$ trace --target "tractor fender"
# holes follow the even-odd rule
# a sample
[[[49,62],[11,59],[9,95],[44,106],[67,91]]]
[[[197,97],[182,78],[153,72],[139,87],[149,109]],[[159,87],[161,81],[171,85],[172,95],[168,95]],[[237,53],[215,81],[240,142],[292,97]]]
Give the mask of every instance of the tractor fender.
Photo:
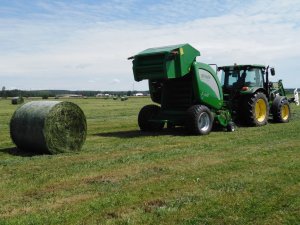
[[[272,107],[273,107],[279,104],[279,103],[285,101],[283,100],[288,101],[287,97],[285,96],[276,96],[272,103]]]

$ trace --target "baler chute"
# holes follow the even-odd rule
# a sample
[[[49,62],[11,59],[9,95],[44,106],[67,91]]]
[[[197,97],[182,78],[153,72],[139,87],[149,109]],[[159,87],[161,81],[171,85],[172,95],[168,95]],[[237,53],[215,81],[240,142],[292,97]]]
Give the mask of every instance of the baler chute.
[[[157,48],[153,48],[147,49],[132,57],[133,59],[133,71],[135,80],[138,81],[149,79],[153,80],[158,79],[166,79],[179,78],[189,73],[192,64],[195,60],[197,56],[200,56],[200,52],[188,44],[183,44],[179,45],[176,45]]]

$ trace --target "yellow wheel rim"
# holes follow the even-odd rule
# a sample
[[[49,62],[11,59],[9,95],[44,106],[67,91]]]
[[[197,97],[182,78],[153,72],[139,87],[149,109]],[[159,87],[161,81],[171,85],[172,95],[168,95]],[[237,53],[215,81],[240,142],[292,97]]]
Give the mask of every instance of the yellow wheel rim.
[[[267,107],[265,101],[262,99],[260,99],[256,102],[255,107],[255,115],[258,122],[263,122],[266,118],[267,111]]]
[[[281,115],[283,120],[287,120],[289,117],[289,109],[288,105],[283,105],[281,109]]]

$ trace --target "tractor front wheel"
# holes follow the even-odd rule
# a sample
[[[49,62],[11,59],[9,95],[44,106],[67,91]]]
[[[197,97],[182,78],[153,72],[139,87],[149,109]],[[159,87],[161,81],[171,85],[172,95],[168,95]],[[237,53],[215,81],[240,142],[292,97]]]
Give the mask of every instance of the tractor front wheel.
[[[185,126],[188,132],[192,134],[200,135],[204,135],[209,134],[212,128],[213,122],[213,117],[210,111],[206,106],[200,105],[195,105],[190,107],[187,111],[186,124]]]
[[[290,108],[288,100],[285,98],[287,97],[279,96],[275,98],[272,105],[271,110],[273,116],[273,120],[276,122],[281,123],[285,123],[289,122],[290,116]]]
[[[247,124],[253,126],[262,126],[267,124],[269,115],[269,106],[268,101],[264,93],[258,92],[250,96],[245,99],[242,112],[243,112],[244,119]]]
[[[150,120],[156,119],[159,114],[161,110],[161,109],[159,106],[155,105],[145,105],[140,111],[138,117],[138,124],[142,132],[143,131],[161,131],[164,126],[164,122],[156,121],[152,121]]]

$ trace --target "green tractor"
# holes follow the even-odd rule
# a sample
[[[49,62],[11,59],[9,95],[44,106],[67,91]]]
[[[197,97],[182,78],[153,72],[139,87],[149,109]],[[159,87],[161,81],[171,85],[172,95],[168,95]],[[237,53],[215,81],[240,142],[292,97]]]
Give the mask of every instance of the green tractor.
[[[184,126],[189,133],[202,135],[210,133],[214,124],[225,128],[229,131],[234,131],[235,127],[234,121],[240,118],[238,113],[246,113],[244,117],[249,124],[256,125],[262,125],[266,123],[262,118],[264,113],[267,121],[270,103],[274,109],[276,119],[279,121],[283,114],[288,114],[289,119],[289,107],[284,100],[278,100],[279,96],[284,96],[284,90],[279,88],[273,90],[274,85],[269,84],[268,77],[262,86],[245,86],[247,83],[239,85],[233,85],[230,71],[235,71],[239,68],[250,71],[259,68],[262,74],[269,70],[262,66],[245,66],[221,67],[216,70],[222,73],[222,85],[217,74],[210,65],[199,62],[196,62],[196,57],[200,56],[200,52],[188,44],[177,45],[147,49],[127,59],[133,59],[133,68],[134,78],[136,81],[149,80],[149,88],[152,101],[160,105],[153,104],[144,106],[140,111],[138,117],[138,125],[142,131],[158,131],[162,129],[166,123],[168,128],[177,126]],[[242,69],[237,77],[242,75]],[[280,81],[277,85],[283,87]],[[271,69],[272,74],[275,69]],[[282,123],[289,120],[285,119]],[[249,105],[250,101],[254,102]]]
[[[224,104],[230,109],[234,120],[246,125],[255,126],[261,126],[267,124],[269,116],[271,113],[275,122],[288,122],[291,116],[289,102],[285,95],[285,91],[281,80],[277,82],[269,82],[269,71],[274,77],[275,73],[274,68],[265,67],[264,65],[235,65],[219,67],[217,69],[220,74],[223,93],[224,95]]]

